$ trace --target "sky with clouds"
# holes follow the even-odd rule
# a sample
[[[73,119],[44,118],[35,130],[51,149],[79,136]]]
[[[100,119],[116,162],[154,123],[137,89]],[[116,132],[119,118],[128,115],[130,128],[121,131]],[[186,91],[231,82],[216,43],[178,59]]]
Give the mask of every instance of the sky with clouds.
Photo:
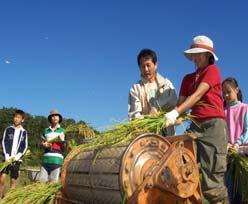
[[[0,107],[17,107],[35,115],[47,115],[51,109],[56,108],[67,118],[81,119],[100,129],[110,124],[122,121],[127,118],[127,96],[131,85],[139,79],[139,71],[136,61],[137,53],[143,48],[152,48],[158,53],[158,69],[161,74],[169,78],[178,90],[184,75],[194,71],[194,65],[183,56],[183,51],[189,47],[194,36],[203,34],[209,36],[214,42],[219,59],[217,63],[221,70],[223,79],[231,75],[238,79],[246,102],[248,89],[247,83],[248,33],[247,21],[248,17],[247,8],[248,2],[240,0],[234,1],[214,0],[204,1],[194,0],[182,1],[178,0],[168,1],[128,0],[124,1],[108,0],[104,1],[88,0],[81,1],[55,0],[7,0],[0,2],[0,23],[1,27],[0,42],[0,74],[1,78],[0,95]]]

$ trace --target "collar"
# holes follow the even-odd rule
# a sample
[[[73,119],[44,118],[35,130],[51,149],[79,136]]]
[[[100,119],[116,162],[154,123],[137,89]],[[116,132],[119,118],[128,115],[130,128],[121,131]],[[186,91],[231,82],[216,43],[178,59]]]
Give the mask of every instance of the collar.
[[[10,127],[13,127],[15,129],[20,129],[20,130],[24,131],[24,129],[22,125],[18,128],[13,125]]]
[[[199,68],[201,69],[198,68],[195,72],[196,75],[200,75],[201,74],[205,71],[206,71],[209,66],[209,65],[204,68]]]
[[[60,124],[59,124],[53,128],[51,127],[53,126],[49,126],[49,129],[54,130],[58,129],[59,127],[60,129]]]
[[[231,104],[227,104],[231,107],[233,107],[238,105],[242,103],[239,101],[233,101],[235,102],[231,102]]]
[[[159,89],[160,88],[165,86],[165,78],[161,75],[158,73],[156,73],[156,76],[155,81],[158,85]],[[141,76],[141,82],[144,84],[148,83],[148,79],[147,81],[144,77]]]

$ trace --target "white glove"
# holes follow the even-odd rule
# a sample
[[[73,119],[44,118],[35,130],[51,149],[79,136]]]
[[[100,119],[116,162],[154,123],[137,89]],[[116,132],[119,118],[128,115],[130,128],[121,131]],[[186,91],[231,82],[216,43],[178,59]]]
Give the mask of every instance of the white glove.
[[[165,114],[166,126],[167,127],[175,124],[176,120],[179,115],[179,114],[175,109]]]
[[[139,112],[135,114],[134,118],[137,119],[144,119],[144,115],[143,115]]]

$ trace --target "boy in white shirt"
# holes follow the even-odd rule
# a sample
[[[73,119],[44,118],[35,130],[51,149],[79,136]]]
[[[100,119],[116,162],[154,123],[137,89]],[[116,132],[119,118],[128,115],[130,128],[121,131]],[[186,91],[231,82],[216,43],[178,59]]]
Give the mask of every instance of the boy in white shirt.
[[[25,117],[25,113],[21,110],[17,110],[14,112],[13,119],[13,125],[6,128],[3,135],[2,144],[3,151],[4,157],[4,161],[7,161],[11,163],[1,172],[0,173],[0,198],[3,197],[4,192],[5,182],[6,177],[10,172],[11,183],[10,181],[11,188],[15,188],[16,186],[16,181],[19,175],[19,171],[21,162],[22,162],[21,158],[24,154],[26,151],[28,147],[28,140],[27,131],[22,127],[22,123],[24,122]]]

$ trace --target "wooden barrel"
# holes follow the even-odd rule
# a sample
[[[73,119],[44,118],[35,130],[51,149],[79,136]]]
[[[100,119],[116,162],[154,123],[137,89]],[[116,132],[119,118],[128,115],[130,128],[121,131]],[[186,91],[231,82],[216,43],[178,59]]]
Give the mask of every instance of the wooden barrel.
[[[140,136],[130,143],[129,144],[107,148],[80,152],[75,156],[71,158],[67,158],[63,167],[62,178],[62,191],[59,195],[59,203],[71,203],[94,204],[119,204],[124,203],[123,200],[132,198],[132,196],[136,193],[138,188],[143,185],[145,180],[149,178],[153,173],[153,169],[161,165],[161,160],[169,149],[172,144],[164,137],[153,134],[145,134]],[[192,177],[194,181],[189,184],[193,188],[187,187],[193,191],[199,190],[198,181],[198,171],[197,169]],[[194,151],[192,147],[192,140],[188,148],[183,147],[189,159],[195,165]],[[159,179],[160,186],[163,186],[163,179]],[[170,137],[172,141],[179,140],[172,137]],[[169,192],[170,196],[174,196],[173,192]],[[199,193],[195,196],[199,198]],[[138,201],[129,203],[139,203]],[[171,204],[178,202],[177,200],[176,202],[171,202]],[[190,194],[186,192],[187,196]]]

